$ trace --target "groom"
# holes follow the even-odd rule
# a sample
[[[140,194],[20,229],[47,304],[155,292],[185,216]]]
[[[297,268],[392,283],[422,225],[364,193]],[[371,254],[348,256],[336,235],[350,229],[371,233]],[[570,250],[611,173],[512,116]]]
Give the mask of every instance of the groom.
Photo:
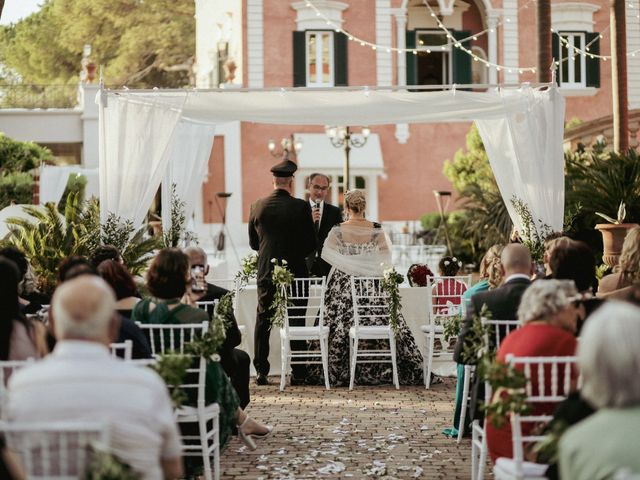
[[[330,187],[330,178],[324,174],[318,173],[312,173],[309,178],[308,189],[310,194],[309,199],[312,209],[312,220],[313,218],[317,239],[317,247],[315,251],[307,257],[307,266],[311,275],[319,277],[328,276],[331,266],[321,258],[322,248],[330,230],[335,226],[342,222],[342,215],[339,208],[330,204],[325,201]]]
[[[257,275],[258,303],[254,344],[254,364],[257,373],[256,384],[266,385],[270,366],[268,361],[271,324],[271,306],[275,292],[271,276],[273,268],[272,259],[286,260],[289,269],[295,277],[308,277],[308,272],[305,259],[316,247],[316,239],[310,204],[303,200],[292,197],[293,185],[293,176],[298,167],[295,163],[287,159],[271,168],[274,191],[267,197],[257,200],[251,207],[248,228],[251,249],[258,250],[258,271]],[[296,376],[297,372],[295,368],[292,373]],[[293,367],[301,367],[294,364]]]

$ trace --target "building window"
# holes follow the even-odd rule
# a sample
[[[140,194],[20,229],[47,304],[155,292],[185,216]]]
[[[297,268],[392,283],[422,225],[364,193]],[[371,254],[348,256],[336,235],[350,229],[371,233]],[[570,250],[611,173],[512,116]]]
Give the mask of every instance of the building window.
[[[559,49],[560,55],[559,59],[560,65],[560,85],[572,88],[581,88],[586,86],[586,57],[581,54],[579,50],[584,50],[585,46],[585,37],[583,33],[559,33],[560,42]]]
[[[411,50],[407,52],[407,85],[449,85],[453,83],[464,85],[472,83],[471,57],[460,48],[453,48],[458,41],[466,48],[471,49],[470,40],[471,35],[469,31],[459,31],[451,30],[452,40],[447,38],[446,34],[439,30],[411,30],[406,32],[406,48]],[[417,54],[413,53],[414,48]]]
[[[293,31],[293,83],[295,87],[324,87],[347,86],[347,42],[346,35],[338,32],[318,30]]]
[[[313,87],[330,87],[334,85],[334,65],[333,42],[333,32],[327,31],[306,31],[306,86]]]
[[[599,39],[599,34],[594,32],[553,32],[553,56],[556,60],[556,80],[561,87],[568,89],[579,89],[587,87],[600,88],[600,62],[597,56],[600,52]],[[587,51],[587,55],[580,53]]]

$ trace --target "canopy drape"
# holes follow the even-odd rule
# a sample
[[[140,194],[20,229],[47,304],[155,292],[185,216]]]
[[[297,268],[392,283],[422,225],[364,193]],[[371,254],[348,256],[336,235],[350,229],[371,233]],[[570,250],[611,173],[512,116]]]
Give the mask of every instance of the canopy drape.
[[[40,170],[39,193],[39,200],[41,205],[50,202],[58,203],[61,199],[71,174],[83,175],[87,181],[85,188],[85,198],[98,195],[99,191],[98,180],[98,169],[94,168],[89,169],[74,165],[68,166],[57,166],[43,165]]]
[[[170,211],[172,185],[175,185],[176,193],[179,199],[185,203],[184,213],[187,219],[191,217],[198,195],[201,195],[201,186],[206,176],[208,163],[214,139],[215,126],[183,120],[178,123],[175,134],[175,140],[168,152],[168,158],[165,176],[162,182],[162,223],[163,231],[168,231],[172,223],[170,214],[164,214]]]
[[[274,124],[307,125],[376,125],[400,123],[430,123],[472,121],[477,123],[501,192],[513,221],[521,227],[521,223],[509,201],[513,195],[527,203],[534,218],[554,229],[561,229],[564,209],[564,161],[562,145],[564,122],[564,100],[553,84],[543,89],[534,89],[525,84],[520,88],[491,90],[486,92],[455,91],[419,92],[371,90],[365,87],[360,90],[324,90],[304,89],[272,91],[196,91],[103,91],[101,95],[101,143],[100,162],[102,219],[110,210],[140,225],[171,156],[167,151],[185,152],[180,136],[174,134],[180,119],[214,125],[234,121]],[[203,128],[202,135],[214,135]]]

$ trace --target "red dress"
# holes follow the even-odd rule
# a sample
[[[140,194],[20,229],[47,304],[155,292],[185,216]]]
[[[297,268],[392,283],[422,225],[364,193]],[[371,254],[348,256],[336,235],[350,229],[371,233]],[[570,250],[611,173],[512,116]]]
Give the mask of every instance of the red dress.
[[[467,289],[466,283],[452,278],[440,279],[432,288],[434,313],[446,315],[449,314],[461,313],[461,311],[454,312],[450,311],[449,306],[461,304],[461,296]],[[443,307],[437,307],[441,305]]]
[[[526,325],[512,332],[502,341],[496,357],[498,361],[506,362],[506,355],[511,354],[518,356],[571,356],[575,355],[577,344],[575,336],[564,329],[546,324],[536,323]],[[512,444],[511,425],[508,420],[501,429],[495,428],[489,419],[486,429],[488,449],[491,459],[494,463],[500,457],[513,458]],[[535,406],[531,414],[535,415],[552,414],[558,404],[554,403],[540,403]],[[532,390],[535,395],[538,390],[537,385],[537,373],[532,370]],[[533,426],[530,422],[522,425],[523,435],[527,435]],[[550,391],[550,374],[545,372],[545,391]],[[560,370],[558,377],[561,386],[563,381],[563,372]],[[578,372],[572,368],[571,378],[577,378]]]

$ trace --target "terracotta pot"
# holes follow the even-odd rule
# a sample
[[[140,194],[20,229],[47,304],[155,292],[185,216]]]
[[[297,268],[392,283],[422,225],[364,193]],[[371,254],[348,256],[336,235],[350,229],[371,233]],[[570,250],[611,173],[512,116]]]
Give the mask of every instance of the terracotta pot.
[[[638,224],[632,223],[626,223],[624,224],[598,224],[594,227],[601,232],[603,237],[603,259],[604,263],[611,267],[617,266],[622,250],[623,243],[628,231],[633,228],[638,226]]]

